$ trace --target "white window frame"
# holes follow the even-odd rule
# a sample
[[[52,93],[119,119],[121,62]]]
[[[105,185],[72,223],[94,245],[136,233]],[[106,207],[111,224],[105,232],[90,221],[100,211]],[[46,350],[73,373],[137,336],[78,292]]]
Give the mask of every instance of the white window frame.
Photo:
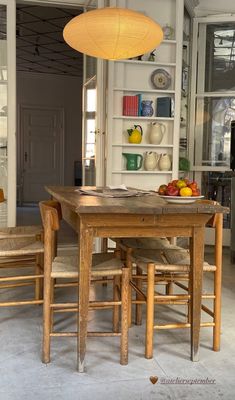
[[[207,17],[195,18],[193,22],[192,55],[192,70],[190,91],[191,95],[190,108],[189,133],[189,157],[191,165],[191,170],[196,172],[213,171],[224,172],[229,170],[229,168],[225,166],[205,166],[199,165],[195,163],[194,155],[195,151],[195,144],[194,137],[195,139],[196,109],[196,103],[197,99],[202,99],[206,97],[235,97],[235,91],[221,92],[205,92],[201,90],[198,93],[196,84],[197,80],[197,69],[198,53],[198,49],[200,45],[198,41],[199,29],[199,24],[210,24],[228,22],[235,22],[235,16],[227,15],[229,16],[213,16]],[[202,62],[200,67],[204,69],[205,65]],[[200,89],[202,86],[200,84]],[[201,156],[200,154],[198,160]]]

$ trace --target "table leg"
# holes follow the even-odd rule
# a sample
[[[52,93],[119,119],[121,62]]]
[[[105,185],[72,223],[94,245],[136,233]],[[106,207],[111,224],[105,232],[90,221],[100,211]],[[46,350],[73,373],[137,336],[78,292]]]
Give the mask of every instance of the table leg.
[[[191,240],[191,269],[190,273],[191,289],[191,312],[190,316],[191,320],[191,357],[192,361],[199,361],[199,344],[200,332],[201,310],[202,281],[203,268],[204,252],[204,227],[193,227],[193,234]]]
[[[92,229],[87,227],[81,220],[80,225],[80,232],[79,255],[80,260],[79,277],[79,296],[78,300],[79,304],[78,323],[78,360],[77,358],[79,372],[84,372],[85,368],[85,355],[86,349],[87,327],[88,318],[89,296],[89,292],[91,269],[92,261],[93,233]]]

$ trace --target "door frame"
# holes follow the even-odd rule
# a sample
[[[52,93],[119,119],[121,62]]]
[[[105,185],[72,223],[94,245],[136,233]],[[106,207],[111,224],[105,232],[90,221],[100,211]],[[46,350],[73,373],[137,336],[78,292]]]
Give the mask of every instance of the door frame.
[[[8,108],[7,129],[7,148],[8,152],[7,167],[7,174],[8,178],[7,185],[7,226],[15,226],[16,222],[16,36],[15,32],[16,26],[16,0],[0,0],[0,4],[6,6],[7,12],[7,72],[8,76],[7,83],[7,104]]]
[[[19,170],[18,178],[19,185],[18,183],[19,197],[20,203],[24,202],[23,195],[23,188],[24,170],[23,172],[24,166],[24,147],[23,122],[23,114],[25,109],[29,109],[36,110],[40,109],[47,110],[54,110],[59,111],[61,115],[62,125],[61,129],[60,152],[61,165],[59,173],[60,177],[60,181],[61,185],[64,185],[65,155],[64,157],[65,147],[65,134],[64,127],[65,129],[64,123],[65,119],[64,114],[64,107],[54,107],[42,105],[20,104],[18,106],[18,112],[17,125],[19,144],[17,148],[17,154],[19,162],[18,164]]]
[[[17,188],[17,157],[16,134],[16,54],[16,10],[17,0],[0,0],[0,5],[7,5],[7,54],[8,76],[9,80],[8,85],[8,190],[7,194],[8,200],[7,204],[8,226],[16,226],[16,210]],[[83,9],[94,9],[95,7],[87,2],[87,4],[82,4],[77,0],[21,0],[20,3],[25,4],[46,6],[71,7],[75,8],[79,7],[83,7]],[[107,0],[96,0],[96,7],[101,7]]]

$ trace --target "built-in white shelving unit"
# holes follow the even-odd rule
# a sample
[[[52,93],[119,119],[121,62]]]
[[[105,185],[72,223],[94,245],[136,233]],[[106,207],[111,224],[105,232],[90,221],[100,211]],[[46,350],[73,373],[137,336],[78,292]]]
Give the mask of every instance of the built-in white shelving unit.
[[[120,60],[108,63],[107,119],[107,146],[106,181],[108,185],[112,184],[116,185],[123,184],[148,189],[154,189],[159,185],[167,182],[178,177],[179,143],[182,61],[184,0],[152,0],[112,0],[110,6],[125,7],[139,11],[156,20],[162,27],[167,25],[173,28],[172,36],[165,39],[155,51],[155,60],[148,61],[149,54],[142,55],[141,60],[134,59]],[[145,164],[138,170],[128,170],[126,158],[121,153],[140,154],[145,158],[147,152],[157,152],[157,159],[162,154],[169,154],[171,161],[170,170],[160,170],[159,165],[153,170],[145,170]],[[152,116],[139,115],[135,116],[123,115],[123,96],[133,96],[140,95],[141,100],[150,100],[154,111]],[[156,89],[152,83],[151,76],[156,69],[163,69],[171,76],[171,85],[165,89]],[[150,131],[152,123],[160,123],[166,126],[162,141],[158,144],[150,144]],[[171,115],[163,117],[157,115],[157,99],[167,97],[171,99]],[[141,125],[143,132],[142,142],[138,144],[129,143],[127,129],[134,129],[134,125]]]

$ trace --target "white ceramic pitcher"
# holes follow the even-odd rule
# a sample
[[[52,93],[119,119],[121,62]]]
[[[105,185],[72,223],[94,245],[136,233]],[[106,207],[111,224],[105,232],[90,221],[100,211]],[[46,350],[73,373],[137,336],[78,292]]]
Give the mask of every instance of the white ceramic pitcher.
[[[145,152],[144,157],[144,169],[148,171],[148,170],[152,170],[156,169],[158,162],[159,158],[159,154],[158,154],[155,152],[149,151],[151,152]]]
[[[150,144],[156,144],[156,145],[160,144],[162,140],[166,130],[166,126],[164,124],[157,122],[152,122],[150,128],[149,138]]]
[[[171,157],[169,154],[165,153],[166,154],[161,154],[159,159],[158,166],[159,164],[159,169],[162,170],[167,171],[171,170],[171,164],[172,166]]]

